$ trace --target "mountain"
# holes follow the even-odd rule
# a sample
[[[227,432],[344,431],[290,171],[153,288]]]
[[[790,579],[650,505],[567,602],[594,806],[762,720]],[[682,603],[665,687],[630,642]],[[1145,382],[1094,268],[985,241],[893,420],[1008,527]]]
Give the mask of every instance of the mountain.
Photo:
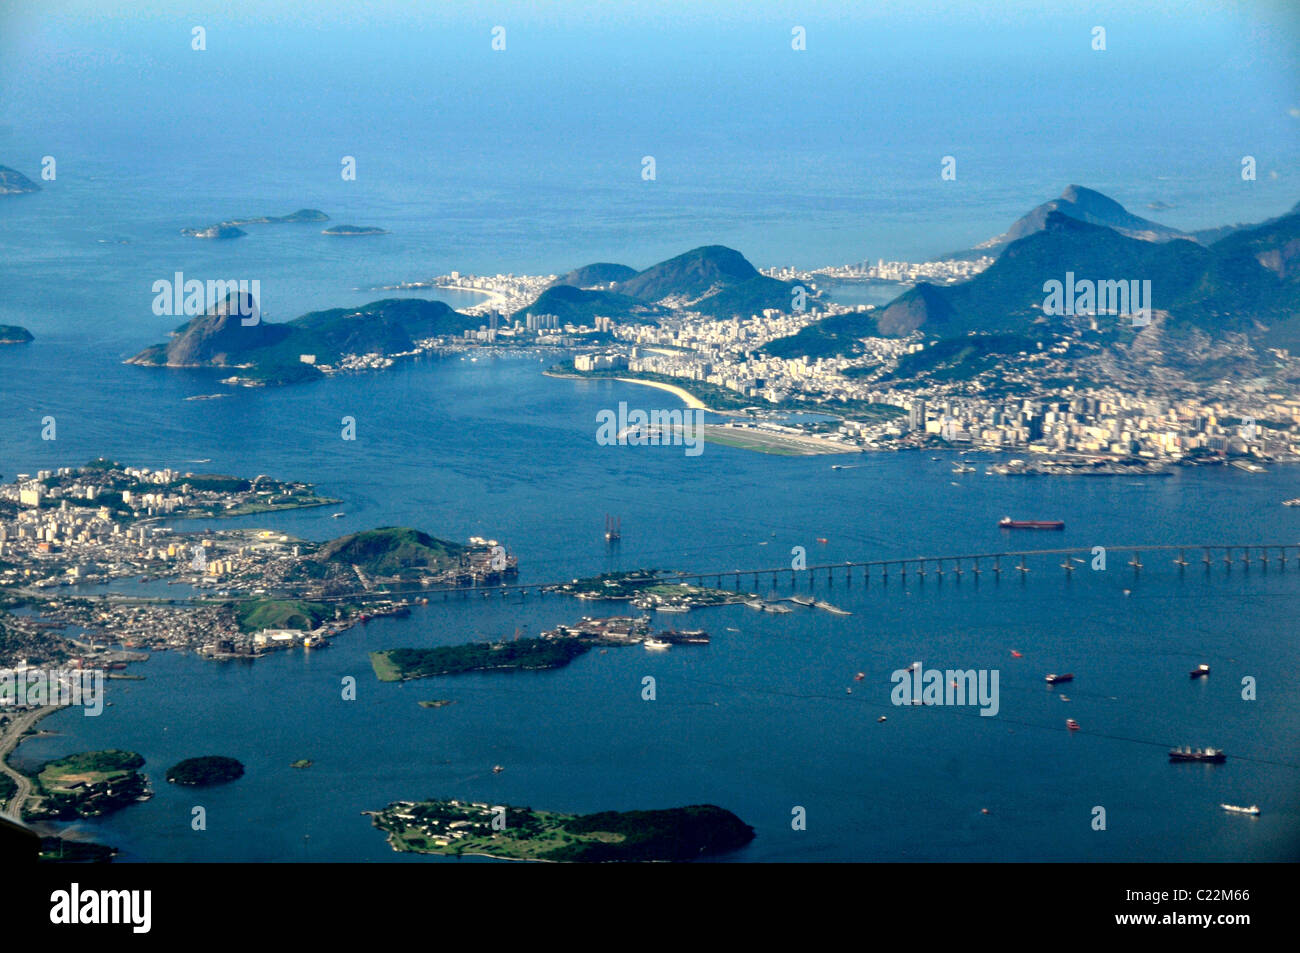
[[[394,575],[406,569],[419,568],[437,571],[457,566],[465,547],[459,544],[438,539],[415,529],[403,527],[383,527],[335,539],[322,545],[314,557],[317,562],[359,566],[365,572],[383,576]]]
[[[16,170],[0,164],[0,196],[35,192],[40,190],[40,186]]]
[[[932,341],[983,335],[1002,336],[998,343],[1024,350],[1022,337],[1041,342],[1073,332],[1070,316],[1044,313],[1048,281],[1073,282],[1150,281],[1150,308],[1169,314],[1159,328],[1166,363],[1187,370],[1198,360],[1179,341],[1223,341],[1234,333],[1258,347],[1300,348],[1300,214],[1287,215],[1268,224],[1238,231],[1208,248],[1185,238],[1158,242],[1138,239],[1054,210],[1047,214],[1042,228],[1011,242],[991,266],[967,282],[941,287],[922,282],[875,313],[874,325],[883,336],[903,336],[919,330]],[[810,356],[849,355],[854,348],[846,330],[863,316],[842,315],[820,321],[797,335],[771,342],[764,350],[780,357],[805,352]],[[1097,333],[1112,344],[1133,333],[1133,326],[1114,315],[1096,316]]]
[[[527,314],[555,314],[560,324],[591,325],[596,316],[608,317],[618,322],[656,323],[666,310],[633,297],[615,292],[599,290],[586,290],[567,284],[549,286],[532,304],[515,312],[509,319],[523,321]]]
[[[1280,221],[1290,215],[1300,213],[1300,202],[1297,202],[1288,213],[1268,219],[1256,225],[1248,224],[1241,224],[1222,226],[1214,228],[1198,230],[1191,233],[1195,240],[1204,244],[1212,244],[1234,233],[1270,225]]]
[[[1043,229],[1050,214],[1056,212],[1085,223],[1107,227],[1127,236],[1148,241],[1166,241],[1176,238],[1190,238],[1188,234],[1130,213],[1121,204],[1099,192],[1078,185],[1069,185],[1059,198],[1041,204],[1019,219],[1003,234],[976,246],[976,250],[994,254],[1016,240]]]
[[[768,308],[792,311],[794,285],[764,276],[739,252],[726,246],[712,245],[697,248],[652,266],[616,284],[613,290],[621,294],[674,307],[684,307],[715,318],[745,317]]]
[[[600,262],[587,265],[573,270],[552,282],[552,287],[566,285],[582,289],[602,287],[629,279],[637,274],[636,270],[626,265]]]
[[[654,265],[618,284],[617,291],[652,302],[671,296],[678,296],[689,299],[698,299],[719,288],[744,282],[761,275],[739,252],[724,246],[713,245],[700,247]]]
[[[456,312],[443,302],[418,299],[384,299],[353,310],[344,308],[308,313],[285,324],[261,323],[245,326],[241,315],[256,305],[246,292],[235,292],[178,328],[169,343],[151,346],[126,363],[153,366],[242,368],[240,376],[269,384],[284,384],[320,378],[322,371],[300,359],[304,355],[313,355],[317,364],[333,364],[346,354],[394,354],[412,351],[417,340],[460,332],[478,326],[479,320]]]

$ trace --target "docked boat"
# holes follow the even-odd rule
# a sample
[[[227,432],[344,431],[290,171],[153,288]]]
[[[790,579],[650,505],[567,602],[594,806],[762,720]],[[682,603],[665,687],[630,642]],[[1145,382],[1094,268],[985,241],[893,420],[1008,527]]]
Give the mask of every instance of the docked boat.
[[[1006,529],[1064,530],[1065,525],[1063,521],[1019,520],[1013,520],[1009,517],[1003,517],[998,524],[999,528]]]
[[[1059,674],[1052,673],[1045,676],[1045,679],[1048,684],[1058,684],[1072,681],[1074,677],[1073,673]]]
[[[1260,809],[1255,804],[1248,807],[1228,804],[1224,803],[1219,806],[1226,812],[1255,816],[1260,815]]]
[[[642,643],[647,650],[657,651],[666,650],[670,648],[671,643],[657,639],[647,639]]]
[[[1206,676],[1210,673],[1210,666],[1207,664],[1201,664],[1190,672],[1190,678],[1195,679]]]
[[[1080,729],[1078,722],[1071,718],[1067,718],[1066,721],[1066,725],[1068,730],[1075,731]]]
[[[813,597],[802,595],[793,595],[789,597],[789,601],[805,607],[812,607],[815,601]]]
[[[958,474],[975,472],[977,468],[966,464],[962,464],[953,468],[951,472]]]
[[[1193,749],[1185,746],[1181,748],[1170,749],[1169,760],[1173,762],[1202,762],[1220,764],[1226,762],[1226,755],[1222,750],[1210,748],[1200,749]]]

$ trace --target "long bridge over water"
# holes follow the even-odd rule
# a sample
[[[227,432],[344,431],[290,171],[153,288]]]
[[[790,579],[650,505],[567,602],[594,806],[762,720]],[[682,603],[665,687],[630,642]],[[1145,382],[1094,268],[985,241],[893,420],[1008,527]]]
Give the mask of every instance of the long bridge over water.
[[[1004,572],[1027,573],[1061,557],[1056,567],[1069,574],[1103,554],[1105,569],[1113,568],[1112,560],[1118,558],[1135,573],[1144,569],[1143,556],[1149,560],[1167,557],[1182,571],[1198,563],[1208,570],[1214,565],[1269,566],[1274,563],[1285,569],[1289,559],[1300,561],[1300,543],[1231,545],[1217,543],[1209,544],[1152,545],[1042,549],[939,556],[925,556],[815,564],[796,569],[789,566],[697,572],[662,572],[653,577],[629,577],[625,582],[692,583],[739,589],[744,579],[752,579],[755,589],[767,578],[773,588],[783,581],[834,584],[837,578],[850,585],[856,577],[868,585],[873,577],[886,582],[892,574],[899,578],[971,574],[977,577],[987,572],[999,577]],[[528,596],[532,592],[540,595],[576,581],[568,578],[557,582],[512,583],[477,586],[424,586],[401,590],[355,592],[318,598],[323,602],[346,601],[380,597],[451,595],[491,594]]]

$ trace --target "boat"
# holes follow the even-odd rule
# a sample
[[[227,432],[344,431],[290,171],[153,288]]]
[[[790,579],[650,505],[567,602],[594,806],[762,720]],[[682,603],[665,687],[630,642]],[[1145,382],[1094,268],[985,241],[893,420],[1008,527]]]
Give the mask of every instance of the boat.
[[[816,542],[824,545],[828,543],[827,538],[817,537]]]
[[[492,771],[494,774],[498,774],[504,771],[504,767],[498,764],[493,766]]]
[[[999,528],[1008,529],[1063,530],[1065,525],[1063,521],[1019,520],[1013,520],[1009,517],[1003,517],[998,524]]]
[[[670,643],[665,641],[651,638],[644,641],[643,644],[646,649],[654,651],[659,650],[666,650],[670,648]]]
[[[1072,731],[1079,730],[1080,726],[1077,721],[1071,718],[1067,718],[1066,723],[1067,729]]]
[[[1224,803],[1219,805],[1225,812],[1257,816],[1260,814],[1260,809],[1255,804],[1248,807],[1233,805]]]
[[[1192,679],[1196,679],[1208,675],[1210,672],[1210,666],[1207,664],[1202,664],[1189,673]]]
[[[1059,675],[1054,673],[1046,675],[1045,679],[1048,684],[1057,684],[1072,681],[1074,677],[1073,673],[1068,673]]]
[[[1185,746],[1181,749],[1175,748],[1170,750],[1168,759],[1172,762],[1202,762],[1220,764],[1226,762],[1226,755],[1222,750],[1210,748],[1192,750]]]
[[[677,604],[662,604],[655,607],[655,611],[669,613],[684,613],[690,611],[691,607],[689,606]]]
[[[865,673],[861,672],[855,673],[854,680],[857,681],[862,681],[865,677]]]
[[[968,473],[977,471],[975,467],[966,464],[962,464],[953,468],[951,472],[960,474],[961,473]]]
[[[838,615],[850,615],[851,611],[843,609],[827,602],[820,600],[814,602],[815,607],[832,613]]]
[[[1290,507],[1295,506],[1300,506],[1300,497],[1299,497],[1283,501],[1282,505]]]
[[[763,604],[763,611],[779,614],[787,614],[794,611],[785,606],[777,604]]]
[[[1022,653],[1015,650],[1011,650],[1011,656],[1015,658],[1023,658]]]
[[[344,512],[335,512],[330,517],[335,519],[342,518],[346,515]]]

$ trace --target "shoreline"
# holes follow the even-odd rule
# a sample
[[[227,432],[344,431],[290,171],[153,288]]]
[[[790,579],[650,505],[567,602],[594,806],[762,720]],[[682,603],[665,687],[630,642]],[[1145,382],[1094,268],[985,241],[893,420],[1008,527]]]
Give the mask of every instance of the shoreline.
[[[565,379],[591,381],[609,380],[652,387],[671,393],[683,401],[688,409],[698,409],[724,416],[735,417],[744,417],[739,412],[733,409],[724,410],[710,407],[697,397],[680,387],[662,382],[645,380],[634,378],[599,376],[579,373],[558,373],[549,369],[542,372],[543,376],[559,379]]]

